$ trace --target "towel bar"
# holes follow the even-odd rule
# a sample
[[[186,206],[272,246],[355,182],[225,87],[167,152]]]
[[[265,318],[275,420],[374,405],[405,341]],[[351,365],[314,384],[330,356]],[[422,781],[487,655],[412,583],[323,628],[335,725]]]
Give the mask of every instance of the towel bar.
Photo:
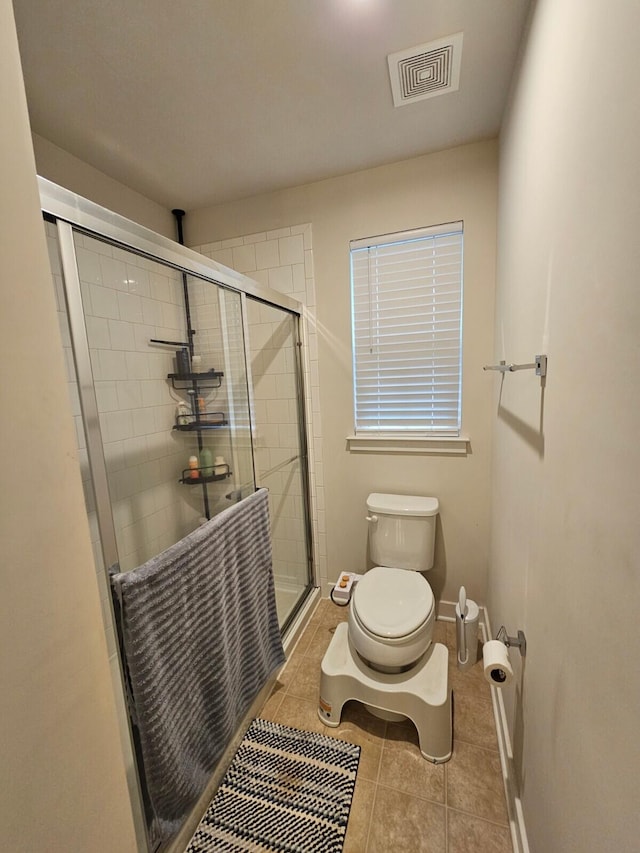
[[[534,369],[537,376],[545,377],[547,372],[547,355],[536,355],[534,362],[525,364],[519,364],[507,363],[503,360],[497,365],[485,365],[482,370],[491,370],[503,373],[508,372],[512,372],[521,370]]]

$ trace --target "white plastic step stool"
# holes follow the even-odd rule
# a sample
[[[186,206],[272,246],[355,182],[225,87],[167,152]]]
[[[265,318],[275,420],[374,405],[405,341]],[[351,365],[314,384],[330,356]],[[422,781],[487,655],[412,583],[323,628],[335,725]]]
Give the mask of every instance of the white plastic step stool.
[[[448,649],[440,643],[432,644],[417,665],[407,672],[390,674],[375,671],[366,666],[350,643],[347,623],[340,623],[337,628],[321,664],[320,696],[318,714],[323,723],[331,728],[339,726],[343,705],[349,700],[356,700],[384,712],[399,714],[410,719],[417,729],[421,753],[424,758],[434,763],[441,763],[450,759],[452,752],[452,727],[451,694],[448,683]]]

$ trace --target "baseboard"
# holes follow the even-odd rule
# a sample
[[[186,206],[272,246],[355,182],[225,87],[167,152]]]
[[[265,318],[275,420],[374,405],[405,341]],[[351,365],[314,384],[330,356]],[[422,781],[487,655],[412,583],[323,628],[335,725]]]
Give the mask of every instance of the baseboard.
[[[491,691],[501,764],[511,834],[514,853],[529,853],[529,847],[521,800],[514,781],[516,777],[513,759],[513,754],[502,690],[496,686],[491,685]],[[493,637],[487,609],[481,607],[480,622],[484,643]]]
[[[456,618],[456,612],[455,610],[457,602],[442,600],[437,604],[437,619],[442,621],[455,622]],[[480,613],[479,614],[479,620],[481,625],[484,624],[485,616],[485,609],[482,605],[478,605]]]

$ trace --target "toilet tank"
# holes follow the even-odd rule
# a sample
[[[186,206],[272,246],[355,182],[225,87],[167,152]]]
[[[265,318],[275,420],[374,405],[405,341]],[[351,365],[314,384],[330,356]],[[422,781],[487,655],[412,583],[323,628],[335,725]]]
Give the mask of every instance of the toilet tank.
[[[434,555],[436,520],[440,505],[435,497],[407,496],[373,493],[367,499],[369,531],[370,556],[376,565],[420,571],[426,571],[433,567]]]

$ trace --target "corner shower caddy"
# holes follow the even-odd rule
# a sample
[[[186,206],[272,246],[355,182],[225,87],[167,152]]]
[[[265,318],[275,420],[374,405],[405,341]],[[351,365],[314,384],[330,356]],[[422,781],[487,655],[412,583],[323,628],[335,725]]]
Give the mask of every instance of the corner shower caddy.
[[[169,373],[166,378],[171,381],[173,389],[179,392],[186,392],[191,398],[191,413],[187,415],[177,415],[173,429],[180,432],[195,432],[198,436],[198,450],[203,451],[202,432],[220,429],[228,426],[229,422],[224,412],[218,411],[201,411],[198,404],[202,391],[220,388],[224,372],[212,370],[207,372],[189,373]],[[204,485],[225,480],[232,475],[227,463],[215,467],[225,469],[222,473],[200,474],[193,478],[191,468],[183,469],[179,481],[182,485]],[[205,493],[205,505],[208,516],[208,497]]]
[[[215,467],[223,467],[227,470],[221,474],[214,474],[195,477],[191,477],[191,469],[183,469],[179,482],[185,485],[199,485],[225,480],[232,474],[227,463],[224,466],[220,465]]]
[[[168,374],[167,379],[171,381],[173,389],[179,392],[186,391],[192,398],[191,406],[192,410],[191,414],[177,416],[173,429],[180,431],[199,431],[211,429],[217,429],[228,425],[228,421],[224,412],[218,411],[201,411],[196,402],[200,397],[200,392],[220,388],[224,373],[213,369],[207,372],[182,374],[174,373]]]
[[[196,372],[183,374],[181,373],[171,373],[166,377],[171,380],[174,390],[185,390],[184,386],[177,386],[175,382],[192,383],[197,383],[201,390],[216,389],[221,387],[222,379],[224,372],[212,370],[205,372]],[[161,343],[159,340],[151,339],[155,343]],[[216,384],[208,384],[214,382]]]

